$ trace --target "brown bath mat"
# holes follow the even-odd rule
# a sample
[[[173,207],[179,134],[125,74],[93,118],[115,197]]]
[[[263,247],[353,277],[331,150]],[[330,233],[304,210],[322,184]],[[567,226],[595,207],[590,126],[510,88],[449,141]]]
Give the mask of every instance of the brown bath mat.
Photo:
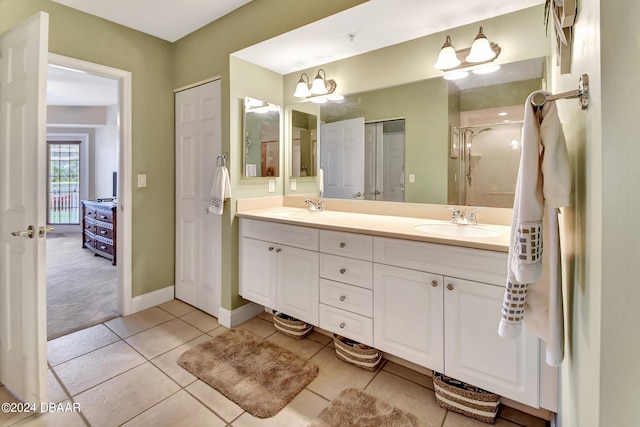
[[[247,331],[236,329],[224,333],[185,352],[178,359],[178,364],[237,404],[255,417],[264,418],[273,416],[285,406],[309,383],[318,375],[318,368],[310,362]]]
[[[414,415],[399,409],[373,396],[354,388],[347,388],[332,400],[329,405],[307,427],[409,427],[426,426],[426,422],[421,421]]]

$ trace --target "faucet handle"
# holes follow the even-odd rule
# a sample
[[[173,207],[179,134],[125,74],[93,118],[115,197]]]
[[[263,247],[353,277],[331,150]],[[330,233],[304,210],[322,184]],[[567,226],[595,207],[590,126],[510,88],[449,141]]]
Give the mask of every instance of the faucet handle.
[[[468,217],[469,223],[473,224],[477,224],[476,212],[477,212],[484,209],[478,207],[473,209],[469,212]]]
[[[460,209],[455,208],[448,206],[445,207],[450,210],[451,210],[452,214],[451,217],[451,222],[456,224],[459,219],[461,213]]]

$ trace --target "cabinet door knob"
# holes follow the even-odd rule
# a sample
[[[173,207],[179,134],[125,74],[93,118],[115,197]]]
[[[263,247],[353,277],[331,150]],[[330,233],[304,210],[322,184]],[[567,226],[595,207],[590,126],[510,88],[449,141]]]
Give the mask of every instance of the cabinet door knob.
[[[339,248],[343,248],[347,245],[345,244],[347,243],[341,242],[339,246],[341,247]]]
[[[346,297],[347,296],[343,295],[339,297],[340,301],[345,301]]]
[[[447,289],[449,290],[453,290],[454,289],[454,285],[450,283],[447,285]]]
[[[274,247],[269,247],[268,249],[269,251],[273,251],[274,249]]]
[[[345,274],[346,270],[345,268],[342,268],[338,271],[340,271],[340,274]]]
[[[101,229],[100,234],[104,235],[108,233],[106,232],[108,231],[102,230]]]
[[[346,325],[345,322],[341,322],[343,323],[340,323],[339,327],[342,329],[345,328]]]
[[[277,248],[276,251],[276,253],[280,253],[282,249],[281,248]]]
[[[438,281],[436,280],[432,280],[431,285],[433,287],[437,287],[438,285]]]
[[[100,247],[101,250],[106,250],[107,248],[107,247],[103,245],[101,246]]]

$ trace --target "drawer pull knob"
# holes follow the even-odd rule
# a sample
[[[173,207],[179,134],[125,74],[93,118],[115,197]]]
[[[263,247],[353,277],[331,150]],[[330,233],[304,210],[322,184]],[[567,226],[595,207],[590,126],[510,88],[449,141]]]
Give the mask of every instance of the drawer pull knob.
[[[344,248],[346,245],[346,243],[342,242],[340,244],[340,248]]]
[[[108,216],[102,215],[100,215],[100,219],[106,219],[107,217]]]
[[[437,280],[433,280],[431,283],[432,287],[437,287],[438,285],[438,284]]]
[[[274,247],[269,247],[268,249],[269,251],[273,251],[274,249]]]
[[[340,274],[345,274],[346,270],[345,268],[342,268],[338,271],[340,271]]]
[[[447,285],[447,289],[449,290],[453,290],[454,289],[454,285],[450,283]]]
[[[347,296],[344,295],[340,296],[340,301],[345,301],[346,297]]]
[[[342,329],[344,329],[346,325],[345,322],[341,322],[343,323],[340,323],[339,327]]]
[[[105,250],[108,248],[106,246],[102,245],[100,247],[101,250]]]
[[[276,253],[280,253],[282,249],[281,248],[277,248],[276,251]]]
[[[100,234],[104,235],[107,234],[107,231],[105,230],[102,230],[101,229]]]

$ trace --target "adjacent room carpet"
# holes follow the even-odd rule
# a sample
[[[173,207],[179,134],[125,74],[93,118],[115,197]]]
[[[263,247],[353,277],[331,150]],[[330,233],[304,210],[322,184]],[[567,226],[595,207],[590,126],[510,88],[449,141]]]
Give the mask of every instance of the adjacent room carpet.
[[[178,364],[237,404],[255,417],[264,418],[273,416],[285,406],[309,383],[318,375],[318,367],[307,360],[285,349],[275,345],[250,332],[238,329],[232,329],[183,353],[178,359]]]
[[[112,265],[111,261],[105,258],[96,256],[91,252],[81,248],[82,238],[81,234],[71,234],[67,235],[48,235],[46,240],[47,288],[47,339],[50,340],[102,322],[118,316],[117,291],[117,267]]]
[[[426,426],[426,423],[420,420],[414,415],[394,407],[387,403],[358,389],[348,388],[340,392],[320,414],[307,427],[346,427],[350,426],[401,427],[407,427]]]

